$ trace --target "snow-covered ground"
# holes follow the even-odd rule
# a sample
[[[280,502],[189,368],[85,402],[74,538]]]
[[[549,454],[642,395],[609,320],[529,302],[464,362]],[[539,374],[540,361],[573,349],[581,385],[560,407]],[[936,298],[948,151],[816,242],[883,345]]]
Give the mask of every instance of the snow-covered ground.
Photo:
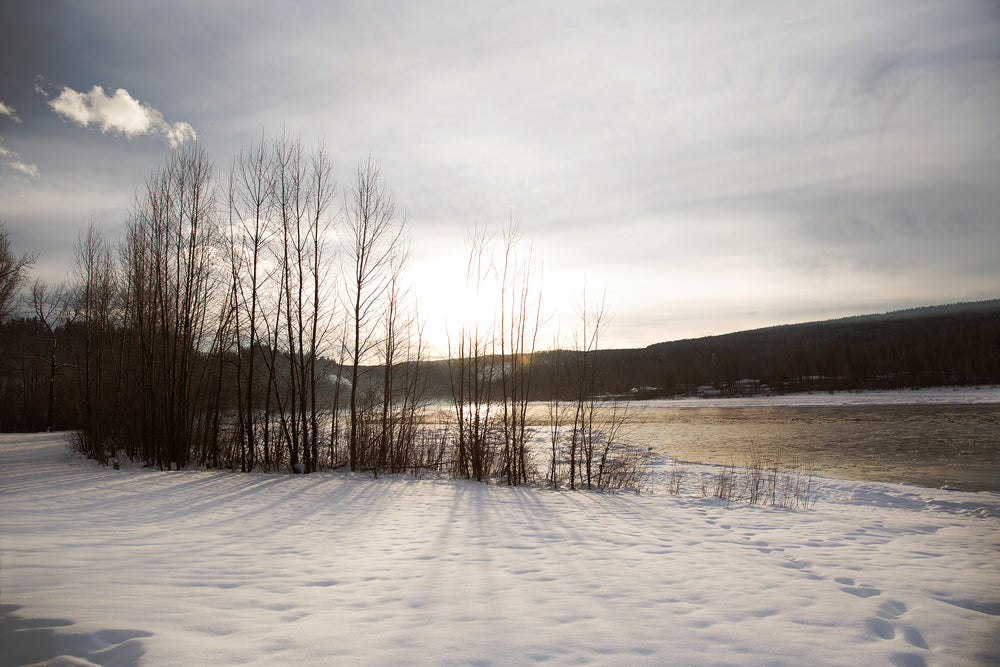
[[[954,387],[946,388],[852,392],[824,392],[721,398],[687,398],[640,400],[630,403],[632,408],[705,408],[740,407],[821,407],[885,405],[937,405],[960,404],[987,404],[1000,403],[1000,387]]]
[[[181,665],[260,664],[594,664],[983,665],[1000,663],[1000,497],[899,485],[823,479],[811,512],[721,504],[688,488],[682,495],[620,495],[490,486],[449,480],[367,479],[328,474],[300,476],[106,469],[71,457],[56,435],[0,435],[0,538],[2,542],[0,664],[107,664]],[[691,483],[706,471],[691,465]]]

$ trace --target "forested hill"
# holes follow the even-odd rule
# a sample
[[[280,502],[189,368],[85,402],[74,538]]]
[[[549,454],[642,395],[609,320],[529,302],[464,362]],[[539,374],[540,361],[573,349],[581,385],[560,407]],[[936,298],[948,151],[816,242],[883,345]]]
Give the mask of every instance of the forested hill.
[[[601,351],[599,358],[606,391],[623,392],[643,387],[642,395],[709,394],[733,395],[758,391],[787,392],[810,390],[854,390],[1000,383],[1000,299],[922,308],[817,322],[785,325],[715,336],[654,344],[642,349]]]
[[[613,349],[596,351],[597,392],[607,394],[626,394],[639,398],[682,395],[738,395],[807,391],[864,390],[959,385],[1000,384],[1000,299],[938,306],[815,322],[785,325],[707,337],[659,343],[640,349]],[[566,397],[574,392],[577,357],[571,350],[537,352],[532,359],[532,398],[547,399],[556,387]],[[434,361],[423,366],[430,396],[443,399],[449,396],[448,361]]]

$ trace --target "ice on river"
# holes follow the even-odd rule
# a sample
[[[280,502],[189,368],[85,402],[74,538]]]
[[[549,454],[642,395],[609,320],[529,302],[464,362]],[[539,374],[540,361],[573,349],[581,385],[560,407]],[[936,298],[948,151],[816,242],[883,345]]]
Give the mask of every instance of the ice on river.
[[[400,478],[369,479],[333,474],[295,476],[197,471],[112,470],[70,457],[59,437],[50,435],[0,435],[0,535],[2,539],[0,663],[192,665],[197,664],[528,664],[967,665],[1000,664],[1000,497],[900,485],[823,479],[810,512],[723,504],[695,493],[628,495],[489,486],[459,481]]]

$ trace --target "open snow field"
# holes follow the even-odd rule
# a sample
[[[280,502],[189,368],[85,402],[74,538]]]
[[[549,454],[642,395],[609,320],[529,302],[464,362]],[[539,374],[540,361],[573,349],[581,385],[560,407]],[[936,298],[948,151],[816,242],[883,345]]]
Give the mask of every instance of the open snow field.
[[[934,490],[914,486],[822,479],[813,511],[722,505],[688,488],[678,497],[663,494],[636,496],[488,486],[456,481],[357,478],[326,474],[299,476],[106,469],[71,457],[57,435],[0,435],[0,604],[0,663],[191,665],[224,664],[593,664],[984,665],[1000,663],[1000,496]],[[710,469],[690,466],[691,485]]]

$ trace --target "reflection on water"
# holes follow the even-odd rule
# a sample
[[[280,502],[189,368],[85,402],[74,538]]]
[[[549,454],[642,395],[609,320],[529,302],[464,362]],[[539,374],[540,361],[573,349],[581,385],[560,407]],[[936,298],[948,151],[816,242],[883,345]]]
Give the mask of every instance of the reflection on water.
[[[913,483],[937,488],[947,483],[968,491],[1000,491],[1000,404],[980,405],[884,405],[821,407],[647,408],[633,411],[634,420],[626,439],[679,460],[708,463],[742,463],[744,451],[751,445],[786,462],[811,466],[818,474],[849,479]]]

